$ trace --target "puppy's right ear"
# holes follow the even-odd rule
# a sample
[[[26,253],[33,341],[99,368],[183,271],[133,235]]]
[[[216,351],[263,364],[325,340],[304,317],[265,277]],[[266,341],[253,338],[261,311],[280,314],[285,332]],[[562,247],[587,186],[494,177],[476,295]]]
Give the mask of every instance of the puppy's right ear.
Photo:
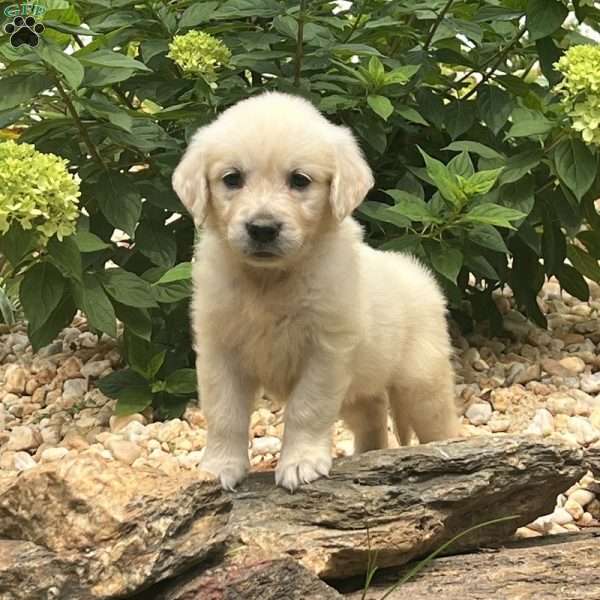
[[[185,207],[193,218],[194,222],[198,226],[202,224],[206,216],[210,192],[207,179],[203,129],[196,132],[172,176],[172,186]]]

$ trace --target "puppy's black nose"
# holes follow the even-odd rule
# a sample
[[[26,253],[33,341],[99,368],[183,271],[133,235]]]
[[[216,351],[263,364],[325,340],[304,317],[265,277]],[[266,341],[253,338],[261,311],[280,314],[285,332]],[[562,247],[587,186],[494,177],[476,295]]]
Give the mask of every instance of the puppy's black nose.
[[[275,222],[250,222],[246,224],[246,228],[249,235],[252,240],[261,243],[269,243],[275,241],[279,234],[281,227],[281,223]]]

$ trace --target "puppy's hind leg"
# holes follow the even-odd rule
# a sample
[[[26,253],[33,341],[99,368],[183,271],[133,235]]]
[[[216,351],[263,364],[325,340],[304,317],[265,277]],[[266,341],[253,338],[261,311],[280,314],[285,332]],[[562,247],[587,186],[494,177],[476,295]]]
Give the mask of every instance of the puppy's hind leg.
[[[454,397],[454,384],[452,370],[449,366],[443,368],[441,376],[424,379],[416,379],[395,382],[389,391],[390,405],[397,432],[401,435],[407,430],[408,422],[418,437],[420,443],[449,439],[459,437],[459,422]],[[403,439],[398,439],[401,444]]]
[[[358,454],[371,450],[386,448],[388,444],[387,433],[387,421],[388,409],[387,398],[383,394],[374,396],[359,396],[346,401],[342,409],[342,417],[354,436],[354,453]]]

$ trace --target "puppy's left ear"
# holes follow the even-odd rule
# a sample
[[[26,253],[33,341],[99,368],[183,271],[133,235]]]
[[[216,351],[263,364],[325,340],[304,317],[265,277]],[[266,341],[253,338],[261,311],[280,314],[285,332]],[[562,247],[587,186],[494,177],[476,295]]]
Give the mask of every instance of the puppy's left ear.
[[[367,193],[374,185],[374,180],[372,172],[350,130],[344,127],[336,127],[335,158],[336,163],[335,170],[330,189],[330,202],[333,215],[339,223],[362,203]]]
[[[205,145],[203,129],[199,129],[194,135],[181,160],[175,170],[172,177],[172,186],[185,207],[193,218],[197,226],[201,225],[206,216],[209,198],[209,189],[206,172]]]

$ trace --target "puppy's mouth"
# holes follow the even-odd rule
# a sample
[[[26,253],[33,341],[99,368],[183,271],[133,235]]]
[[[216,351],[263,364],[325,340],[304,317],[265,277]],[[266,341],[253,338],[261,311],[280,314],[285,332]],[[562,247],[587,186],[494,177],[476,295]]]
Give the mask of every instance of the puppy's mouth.
[[[264,259],[269,260],[267,259],[272,259],[281,258],[280,254],[270,251],[266,251],[262,250],[260,251],[256,251],[249,253],[249,256],[253,258]]]

